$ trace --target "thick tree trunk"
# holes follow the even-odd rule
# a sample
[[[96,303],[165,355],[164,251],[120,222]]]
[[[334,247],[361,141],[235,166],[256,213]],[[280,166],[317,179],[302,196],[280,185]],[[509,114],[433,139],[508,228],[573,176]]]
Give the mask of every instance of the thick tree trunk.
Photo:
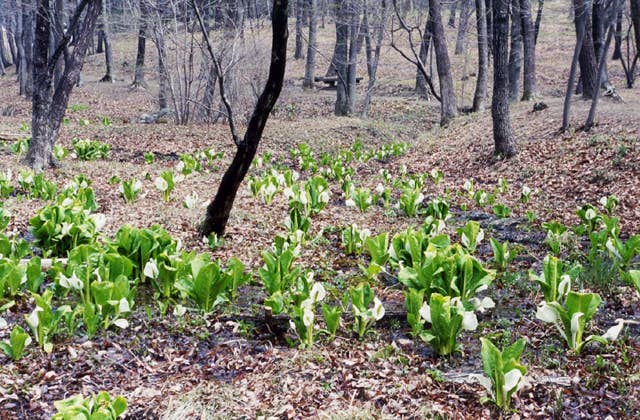
[[[147,86],[145,79],[145,65],[146,43],[146,39],[148,26],[147,19],[148,16],[147,11],[146,0],[139,0],[139,13],[140,11],[139,27],[136,60],[134,75],[134,79],[132,83],[132,87],[141,87],[146,88]]]
[[[494,146],[494,155],[507,158],[514,156],[517,152],[515,142],[510,123],[509,106],[509,83],[507,71],[508,69],[509,7],[508,0],[493,0],[494,40],[494,65],[492,111]]]
[[[608,24],[605,17],[606,13],[604,1],[603,0],[593,1],[593,11],[592,18],[593,22],[592,31],[595,56],[597,60],[601,56],[601,52],[604,46],[605,40],[605,34]],[[595,84],[601,88],[606,88],[610,86],[607,65],[605,56],[604,64],[597,61],[597,68],[603,73],[596,76],[601,80],[601,84]]]
[[[49,55],[48,47],[50,40],[52,24],[49,11],[49,0],[38,0],[36,19],[36,30],[34,44],[34,75],[36,87],[32,102],[32,138],[25,160],[37,173],[55,164],[52,152],[68,103],[70,93],[81,71],[85,54],[90,42],[90,35],[101,9],[101,0],[83,0],[77,8],[70,22],[69,29],[55,49],[53,54]],[[65,63],[63,75],[54,90],[52,82],[56,62],[64,52],[71,38],[71,34],[75,34],[73,51],[65,55]]]
[[[295,31],[296,29],[295,38],[295,44],[294,59],[298,60],[304,58],[304,54],[303,50],[304,46],[303,40],[304,8],[305,0],[296,0],[295,5],[295,14],[296,18]]]
[[[111,37],[109,25],[109,21],[107,5],[107,0],[103,0],[102,11],[102,29],[104,46],[105,60],[106,73],[100,80],[101,82],[114,83],[113,72],[113,55],[111,41]]]
[[[473,103],[473,111],[476,112],[484,110],[486,105],[487,86],[488,76],[488,47],[487,34],[486,11],[485,0],[475,0],[476,7],[477,25],[478,38],[477,42],[478,46],[478,72]]]
[[[55,29],[53,39],[53,45],[59,45],[64,35],[65,13],[64,0],[55,0],[55,12],[54,16],[55,24]],[[64,67],[64,63],[62,59],[58,59],[55,64],[54,79],[54,86],[58,85],[63,75]],[[68,50],[64,52],[68,55]]]
[[[536,95],[536,81],[535,58],[535,31],[532,20],[530,0],[520,0],[520,16],[521,20],[524,56],[523,92],[522,100],[526,101],[534,99]]]
[[[255,107],[243,139],[237,145],[237,151],[231,164],[224,174],[215,197],[207,208],[205,218],[200,229],[202,235],[207,236],[213,232],[221,236],[224,233],[237,192],[253,160],[269,115],[279,96],[283,84],[285,71],[288,33],[287,24],[287,0],[273,0],[273,10],[272,25],[273,29],[271,61],[268,79],[264,89]]]
[[[512,3],[511,6],[511,16],[517,17],[511,20],[511,44],[510,48],[508,69],[509,79],[509,102],[517,102],[519,98],[519,82],[522,65],[522,54],[523,50],[521,21],[519,18],[520,14],[519,11],[520,7],[516,0],[516,4]]]
[[[465,39],[467,31],[468,23],[470,16],[472,13],[471,5],[473,0],[460,0],[460,16],[455,48],[454,54],[458,55],[465,52]]]
[[[429,1],[429,17],[431,24],[434,47],[436,58],[436,63],[440,86],[441,106],[441,119],[440,124],[445,127],[450,121],[458,115],[451,72],[451,68],[448,54],[446,40],[441,15],[441,6],[439,1]]]
[[[597,90],[596,86],[597,80],[597,65],[592,34],[592,26],[591,7],[588,7],[590,3],[588,0],[577,0],[577,2],[586,2],[586,7],[579,7],[575,3],[575,16],[576,28],[579,19],[585,18],[585,35],[580,53],[579,61],[580,67],[580,77],[583,99],[592,99]]]
[[[316,12],[317,4],[317,0],[309,0],[309,27],[308,44],[307,57],[305,69],[305,77],[303,83],[303,87],[308,88],[314,88],[315,68],[315,60],[317,44],[317,10]]]

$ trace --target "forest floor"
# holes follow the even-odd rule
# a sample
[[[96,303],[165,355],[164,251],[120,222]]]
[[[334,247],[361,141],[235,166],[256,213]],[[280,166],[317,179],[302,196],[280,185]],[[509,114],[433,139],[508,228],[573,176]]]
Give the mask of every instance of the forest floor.
[[[533,113],[531,101],[513,104],[510,117],[520,153],[510,161],[493,158],[491,110],[459,116],[447,128],[438,128],[439,105],[413,96],[411,86],[413,70],[388,48],[383,53],[380,90],[374,96],[368,119],[333,117],[334,90],[303,91],[301,84],[304,62],[290,60],[285,91],[268,123],[258,154],[311,178],[289,152],[307,143],[318,158],[324,153],[335,156],[361,142],[366,150],[378,150],[386,144],[406,142],[409,150],[397,155],[353,164],[355,185],[376,188],[382,169],[395,178],[441,170],[445,180],[425,183],[425,199],[448,196],[453,216],[448,231],[455,238],[455,229],[471,218],[480,221],[488,236],[512,242],[520,254],[505,273],[501,273],[488,291],[497,307],[480,315],[478,330],[460,334],[462,353],[440,358],[428,344],[411,337],[405,320],[403,287],[392,274],[372,284],[388,313],[362,341],[344,326],[333,341],[321,339],[311,348],[298,348],[290,332],[275,331],[265,320],[262,304],[265,297],[257,273],[262,264],[261,252],[271,246],[275,234],[286,234],[287,199],[279,193],[270,206],[253,197],[247,185],[241,186],[222,246],[212,251],[202,240],[196,228],[234,151],[227,125],[140,124],[133,120],[156,109],[154,91],[130,90],[131,69],[123,67],[115,84],[98,83],[103,57],[90,56],[84,85],[74,90],[59,143],[72,151],[72,138],[90,138],[110,145],[109,158],[87,162],[69,156],[45,176],[61,187],[81,173],[91,179],[99,211],[107,217],[103,234],[110,238],[124,224],[143,227],[159,224],[190,251],[207,252],[223,261],[238,256],[253,275],[253,282],[240,290],[239,300],[206,315],[194,310],[182,315],[162,314],[147,289],[140,289],[126,330],[108,330],[90,339],[82,334],[59,336],[50,355],[32,345],[18,362],[0,354],[0,418],[48,418],[54,411],[53,402],[77,393],[87,395],[102,390],[127,397],[129,418],[247,418],[260,416],[286,418],[520,418],[631,418],[640,416],[640,325],[628,324],[619,340],[609,345],[589,344],[579,356],[571,353],[553,327],[535,319],[536,306],[543,297],[529,277],[529,269],[539,274],[547,249],[542,223],[554,220],[570,226],[578,223],[577,209],[611,195],[617,196],[622,239],[640,233],[640,92],[624,88],[619,63],[610,63],[611,77],[624,101],[602,98],[595,127],[587,132],[580,129],[590,103],[573,96],[571,130],[560,133],[564,89],[573,43],[573,30],[559,4],[548,10],[563,15],[544,27],[538,51],[538,84],[546,109]],[[334,298],[363,279],[358,267],[367,257],[346,255],[341,245],[340,229],[354,223],[375,233],[397,233],[424,220],[404,216],[388,207],[373,205],[365,214],[345,205],[340,183],[330,182],[331,196],[328,206],[312,219],[311,232],[317,238],[303,247],[299,265],[312,270]],[[491,403],[480,403],[486,392],[471,376],[482,372],[479,337],[488,337],[504,346],[523,336],[528,340],[522,362],[528,367],[527,380],[509,412],[502,413]],[[594,272],[580,280],[579,287],[600,293],[604,301],[587,332],[602,334],[619,318],[640,321],[640,299],[634,289],[618,280],[612,271]],[[206,171],[192,174],[176,185],[167,204],[152,181],[163,171],[175,168],[181,154],[212,148],[225,154]],[[19,96],[13,75],[0,78],[0,108],[10,115],[0,117],[0,137],[24,137],[21,126],[30,121],[30,104]],[[17,196],[7,198],[3,205],[14,214],[6,232],[27,233],[30,219],[48,202]],[[503,178],[509,186],[495,199],[513,211],[506,219],[497,217],[489,206],[481,206],[465,196],[463,185],[472,178],[476,190],[495,191]],[[23,324],[34,302],[26,295],[15,298],[15,305],[0,314],[9,326],[0,328],[0,341],[8,338],[12,324]],[[125,204],[112,177],[142,180],[142,192],[135,204]],[[0,172],[24,170],[9,141],[0,142]],[[585,242],[570,243],[563,255],[583,259]],[[479,246],[478,257],[489,266],[493,259],[487,240]],[[461,89],[462,57],[452,55],[457,89]],[[190,209],[183,207],[183,198],[196,191],[200,204]],[[116,48],[116,63],[123,63],[134,52]],[[528,204],[520,201],[524,185],[534,191]],[[154,152],[155,162],[145,163],[144,152]],[[262,174],[268,167],[252,167],[250,175]],[[467,82],[466,105],[474,83]],[[100,124],[106,116],[112,123]]]

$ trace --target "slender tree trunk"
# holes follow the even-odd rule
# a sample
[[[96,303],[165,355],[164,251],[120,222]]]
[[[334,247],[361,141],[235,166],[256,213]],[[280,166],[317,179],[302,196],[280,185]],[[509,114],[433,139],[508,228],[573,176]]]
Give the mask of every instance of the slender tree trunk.
[[[491,56],[493,52],[493,0],[485,0],[485,4],[487,11],[486,17],[487,25],[487,41],[489,48],[489,56]]]
[[[347,0],[336,0],[336,44],[334,54],[334,61],[335,73],[337,77],[336,88],[335,116],[345,116],[350,114],[348,95],[348,61],[349,17],[349,10],[350,2]]]
[[[360,31],[360,13],[362,9],[361,0],[350,0],[350,25],[349,32],[350,36],[349,43],[348,64],[347,73],[348,77],[347,88],[348,115],[352,114],[355,110],[356,94],[357,72],[358,39]]]
[[[287,39],[288,35],[287,22],[287,0],[274,0],[272,23],[273,31],[271,61],[267,83],[255,107],[243,139],[237,143],[237,149],[233,160],[223,176],[215,197],[208,206],[205,217],[200,229],[201,234],[207,236],[213,232],[220,236],[224,234],[237,192],[252,162],[258,147],[262,134],[270,113],[278,98],[282,88],[285,72]]]
[[[431,30],[428,18],[425,24],[419,54],[419,58],[422,63],[426,67],[430,44],[431,44],[432,40]],[[418,65],[416,72],[416,79],[415,92],[421,97],[427,100],[429,99],[429,90],[426,78]]]
[[[97,46],[95,50],[95,54],[100,54],[104,53],[104,33],[102,29],[98,31],[97,38]]]
[[[633,28],[635,45],[636,49],[636,54],[640,54],[640,0],[630,0],[630,12]]]
[[[303,87],[308,88],[314,88],[315,70],[315,61],[317,42],[317,0],[309,0],[309,29],[308,44],[307,57],[305,69],[305,77],[303,83]]]
[[[606,65],[606,60],[607,54],[615,29],[615,20],[617,15],[619,0],[613,0],[611,15],[610,21],[607,21],[606,14],[603,9],[600,18],[603,22],[604,31],[607,35],[603,34],[606,38],[599,52],[598,63],[599,63],[598,74],[598,78],[596,86],[601,86],[606,73],[604,69]],[[599,95],[599,89],[597,89],[595,93],[585,125],[585,130],[589,130],[594,124]]]
[[[541,21],[543,11],[544,1],[545,0],[538,0],[538,6],[535,23],[534,28],[534,44],[537,45],[537,43],[539,32]]]
[[[465,52],[465,40],[469,18],[472,13],[471,5],[473,0],[460,0],[460,16],[455,48],[454,54],[458,55]]]
[[[298,60],[304,58],[303,31],[304,6],[305,0],[296,0],[295,5],[295,14],[296,18],[295,31],[295,46],[294,59]]]
[[[622,40],[622,27],[623,13],[623,9],[620,9],[616,18],[616,23],[614,41],[614,50],[612,60],[617,60],[622,58],[621,48]]]
[[[21,70],[20,74],[21,82],[20,86],[21,90],[20,94],[28,98],[32,97],[34,88],[33,75],[33,54],[34,34],[33,29],[34,14],[32,10],[32,4],[30,0],[22,0],[22,28],[21,41],[23,49],[23,55],[24,59],[21,63]]]
[[[605,33],[609,23],[606,20],[606,13],[604,0],[593,1],[593,7],[592,18],[593,22],[592,31],[594,47],[595,57],[598,58],[602,55],[600,54],[605,42]],[[601,65],[600,61],[597,61],[597,67],[603,73],[596,76],[601,80],[601,84],[595,84],[600,88],[607,88],[610,86],[607,65],[605,56],[605,61]]]
[[[488,53],[487,34],[486,11],[485,0],[475,0],[476,8],[477,26],[478,38],[477,42],[478,46],[478,73],[473,103],[473,111],[476,112],[484,110],[486,105],[487,86],[488,74]]]
[[[492,111],[494,146],[494,155],[508,158],[514,156],[517,152],[515,142],[510,123],[509,106],[508,50],[509,14],[509,7],[508,0],[493,0],[494,48],[494,65]]]
[[[459,2],[464,0],[453,0],[450,2],[450,6],[449,10],[450,12],[448,22],[448,26],[452,28],[455,28],[456,15],[456,11],[458,7]]]
[[[592,33],[592,17],[590,1],[586,0],[575,0],[580,2],[587,1],[587,6],[579,9],[575,3],[575,15],[576,21],[583,16],[579,16],[579,12],[584,16],[585,22],[585,35],[580,53],[579,61],[580,67],[580,77],[583,99],[592,99],[597,90],[597,65]]]
[[[148,17],[147,8],[145,0],[139,0],[139,10],[140,14],[136,61],[134,75],[134,79],[132,83],[132,87],[142,87],[146,88],[147,86],[145,79],[145,65],[146,41],[148,25],[147,21]]]
[[[511,16],[515,16],[517,18],[511,19],[511,46],[510,48],[508,69],[509,75],[509,102],[517,102],[519,98],[519,82],[522,65],[522,56],[523,50],[521,21],[519,18],[520,14],[519,11],[520,7],[516,0],[513,0],[517,2],[511,4]]]
[[[363,106],[362,117],[367,119],[370,104],[377,77],[377,72],[385,30],[385,26],[387,19],[387,12],[388,12],[386,0],[381,0],[380,18],[376,30],[376,40],[375,51],[371,54],[367,54],[368,58],[372,62],[368,64],[369,72],[369,80],[364,102]],[[367,14],[369,9],[368,1],[364,0],[364,13]],[[368,46],[368,50],[372,47]],[[370,39],[368,43],[370,45]]]
[[[563,109],[563,121],[561,130],[565,131],[569,128],[569,124],[571,100],[574,89],[576,74],[586,33],[587,8],[588,0],[575,0],[575,16],[576,38],[576,43],[572,60],[569,77],[566,90]]]
[[[439,1],[429,1],[429,17],[431,24],[434,47],[436,58],[436,64],[440,84],[441,106],[441,119],[440,124],[445,127],[450,121],[458,115],[451,72],[451,68],[448,54],[446,40],[441,15],[441,6]]]
[[[108,15],[107,0],[103,0],[102,9],[102,28],[104,47],[105,59],[106,73],[100,80],[101,82],[114,83],[113,72],[113,55],[111,42],[110,35],[109,20]]]
[[[522,100],[526,101],[534,99],[536,95],[535,45],[535,31],[532,20],[530,0],[520,0],[520,13],[522,28],[524,56],[523,92]]]

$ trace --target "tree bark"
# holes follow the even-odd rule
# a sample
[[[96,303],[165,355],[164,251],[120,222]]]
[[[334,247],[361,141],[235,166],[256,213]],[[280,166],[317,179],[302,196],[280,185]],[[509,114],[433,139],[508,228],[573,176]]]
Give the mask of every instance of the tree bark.
[[[569,127],[570,110],[572,94],[573,94],[577,70],[582,48],[586,37],[586,22],[587,18],[586,13],[588,0],[574,0],[576,36],[576,43],[572,60],[565,96],[563,110],[563,120],[561,130],[566,131]]]
[[[296,29],[295,38],[295,44],[294,59],[298,60],[304,58],[303,46],[303,26],[304,6],[305,0],[296,0],[295,5],[295,12],[296,18],[295,31]]]
[[[102,0],[102,29],[104,46],[105,60],[106,73],[100,80],[100,82],[112,83],[114,82],[113,73],[113,55],[110,34],[109,21],[107,3],[108,0]]]
[[[520,0],[520,14],[522,30],[524,63],[523,86],[523,90],[522,101],[528,101],[534,99],[536,93],[535,44],[535,30],[533,24],[531,12],[531,5],[530,0]]]
[[[350,21],[349,16],[350,1],[346,0],[336,0],[336,44],[334,54],[334,65],[337,78],[336,85],[336,99],[334,113],[338,116],[347,116],[353,111],[351,110],[348,96],[349,92],[348,86],[349,80],[348,68],[349,50],[348,52],[349,31],[349,25]]]
[[[493,132],[494,142],[494,155],[506,158],[514,156],[517,152],[515,142],[510,123],[509,106],[509,83],[507,71],[508,69],[508,53],[509,9],[508,0],[493,0],[494,64],[493,88],[492,107]]]
[[[469,18],[472,13],[471,5],[473,0],[461,0],[460,9],[460,15],[455,48],[454,54],[458,55],[464,53],[465,49],[465,40]]]
[[[34,88],[33,73],[33,50],[34,38],[33,20],[34,15],[32,9],[32,4],[30,0],[22,0],[21,38],[22,49],[20,71],[20,94],[28,98],[32,97]]]
[[[585,35],[580,53],[579,61],[580,67],[580,77],[583,99],[592,99],[597,90],[596,84],[597,82],[597,65],[592,33],[592,14],[589,0],[577,0],[574,4],[576,28],[579,19],[585,18]],[[585,7],[578,7],[578,2],[582,3],[586,2]]]
[[[429,52],[429,48],[432,41],[431,30],[428,18],[425,24],[419,54],[419,59],[424,65],[427,63],[427,59]],[[429,90],[426,78],[419,66],[417,66],[416,75],[415,93],[421,97],[428,100],[429,98]]]
[[[488,76],[488,45],[487,34],[486,11],[485,0],[475,0],[476,8],[478,40],[478,73],[477,77],[473,103],[473,111],[476,112],[484,110],[486,105],[487,86]]]
[[[135,68],[134,75],[134,79],[132,83],[132,87],[141,87],[146,88],[147,86],[145,79],[145,64],[146,44],[146,40],[148,25],[147,21],[148,15],[147,11],[146,0],[139,0],[139,14],[140,12],[139,27],[137,49]]]
[[[440,85],[441,107],[441,118],[440,125],[445,126],[454,118],[458,115],[452,79],[450,62],[448,54],[446,40],[441,15],[441,8],[440,1],[429,1],[429,17],[433,34],[433,40],[436,57],[436,64]]]
[[[511,20],[511,44],[510,48],[508,69],[509,75],[509,102],[517,102],[519,98],[519,82],[522,65],[522,52],[523,47],[522,38],[522,30],[519,9],[521,8],[517,2],[511,4],[511,16],[517,17]]]
[[[101,9],[101,0],[84,0],[78,5],[70,23],[69,28],[55,49],[54,54],[49,55],[48,45],[50,41],[52,24],[49,11],[49,0],[37,0],[36,27],[34,43],[34,76],[36,88],[32,100],[32,138],[25,160],[35,171],[39,172],[55,164],[52,152],[67,106],[71,91],[81,71],[86,51],[91,41],[90,35],[95,25]],[[65,54],[65,63],[63,75],[59,82],[54,88],[52,84],[55,65],[70,41],[72,33],[74,36],[74,47],[71,53]]]
[[[450,4],[450,12],[448,22],[448,26],[452,28],[455,28],[456,14],[456,9],[457,11],[459,1],[464,1],[462,0],[452,0]]]
[[[636,49],[636,54],[640,53],[640,0],[630,0],[630,12],[633,28],[635,45]]]
[[[269,115],[278,98],[282,88],[285,73],[288,31],[287,26],[287,10],[288,0],[273,0],[273,6],[272,29],[273,27],[271,60],[268,79],[255,107],[243,139],[237,143],[237,149],[233,161],[224,174],[215,197],[212,202],[208,205],[205,217],[200,230],[205,237],[214,232],[220,236],[224,234],[237,192],[253,160]]]
[[[542,14],[543,12],[544,0],[538,0],[538,6],[535,23],[534,28],[534,44],[537,45],[538,36],[541,23]]]
[[[369,80],[363,106],[362,115],[363,118],[367,118],[372,95],[377,78],[377,72],[385,30],[388,9],[386,0],[381,0],[381,10],[379,10],[380,15],[377,27],[376,28],[376,40],[375,49],[372,54],[368,51],[371,49],[370,32],[369,35],[367,44],[368,70]],[[364,0],[364,11],[366,17],[369,9],[367,0]],[[367,22],[366,26],[369,26],[368,20]]]
[[[314,88],[315,70],[315,60],[317,44],[317,10],[316,12],[317,4],[317,0],[309,0],[309,28],[308,43],[307,58],[305,68],[305,77],[303,83],[303,87],[308,88]]]
[[[593,20],[592,32],[595,56],[598,61],[596,61],[597,67],[603,74],[597,74],[597,78],[602,82],[599,84],[595,83],[597,87],[602,88],[610,86],[606,60],[606,56],[603,63],[600,63],[599,58],[605,42],[605,35],[608,25],[606,19],[605,0],[593,1],[592,22]]]
[[[621,48],[622,42],[622,29],[623,11],[624,10],[620,9],[616,18],[616,23],[614,41],[614,50],[612,60],[617,60],[622,58]]]

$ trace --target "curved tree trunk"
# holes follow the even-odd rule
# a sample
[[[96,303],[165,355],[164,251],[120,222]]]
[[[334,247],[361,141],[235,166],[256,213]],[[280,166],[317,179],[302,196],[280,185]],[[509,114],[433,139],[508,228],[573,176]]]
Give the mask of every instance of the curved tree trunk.
[[[476,8],[478,40],[478,75],[477,77],[473,103],[473,111],[476,112],[484,110],[486,105],[487,86],[488,76],[488,45],[487,34],[486,11],[485,0],[475,0]]]
[[[515,142],[510,123],[509,106],[509,83],[507,71],[508,69],[508,43],[509,21],[509,9],[508,0],[493,0],[494,41],[494,67],[493,86],[492,111],[494,146],[494,155],[508,158],[514,156],[517,152]]]
[[[431,25],[435,53],[436,55],[436,63],[440,86],[441,106],[441,119],[440,124],[445,127],[450,121],[458,115],[455,98],[451,69],[443,25],[441,15],[441,6],[439,1],[429,1],[429,17]]]
[[[530,0],[520,0],[520,14],[522,30],[524,63],[523,86],[523,91],[522,100],[526,101],[534,99],[536,92],[535,48],[535,30],[533,24],[531,12],[531,5]]]
[[[317,13],[316,9],[317,5],[317,0],[309,0],[309,29],[308,44],[307,57],[305,69],[305,77],[303,83],[303,87],[308,88],[314,88],[315,70],[315,60],[317,44],[316,37],[317,39]]]
[[[273,9],[272,25],[273,29],[271,61],[268,78],[264,89],[255,107],[243,139],[237,143],[237,149],[233,161],[224,174],[215,197],[212,202],[208,205],[205,218],[200,228],[201,235],[207,236],[213,232],[219,235],[224,234],[233,204],[238,190],[253,160],[269,115],[278,98],[282,88],[285,73],[288,31],[287,26],[287,8],[288,0],[273,0]]]

